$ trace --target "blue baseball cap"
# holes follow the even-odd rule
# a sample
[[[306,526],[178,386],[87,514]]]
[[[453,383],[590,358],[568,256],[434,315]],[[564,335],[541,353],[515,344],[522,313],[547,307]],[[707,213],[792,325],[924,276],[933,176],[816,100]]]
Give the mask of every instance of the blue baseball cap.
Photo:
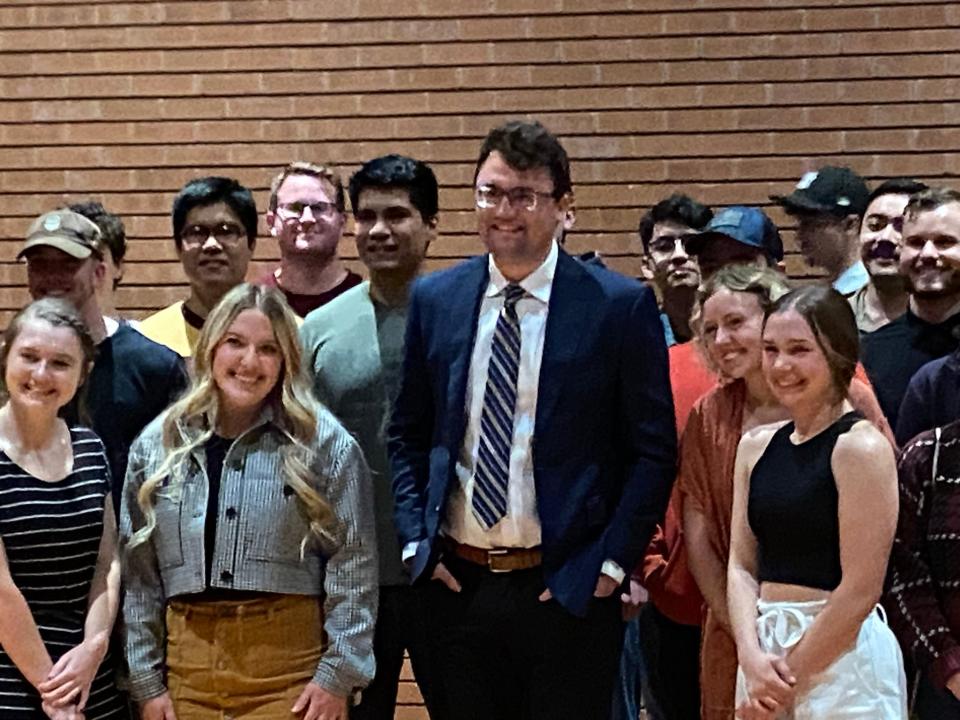
[[[696,256],[712,238],[723,236],[745,245],[761,250],[774,262],[782,262],[784,255],[783,242],[776,226],[766,214],[756,207],[740,206],[731,206],[718,212],[702,231],[688,237],[684,244],[686,251]]]

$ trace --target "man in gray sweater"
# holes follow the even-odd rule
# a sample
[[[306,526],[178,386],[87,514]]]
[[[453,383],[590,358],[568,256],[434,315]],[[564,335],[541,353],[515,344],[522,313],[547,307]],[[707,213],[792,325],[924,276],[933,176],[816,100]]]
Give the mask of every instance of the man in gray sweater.
[[[399,387],[410,286],[420,273],[426,251],[436,232],[439,190],[433,171],[424,163],[394,154],[370,160],[350,179],[349,190],[359,257],[369,271],[369,280],[349,290],[307,316],[301,330],[305,362],[312,369],[316,394],[355,436],[364,452],[373,477],[380,578],[380,598],[374,645],[377,667],[375,679],[363,693],[361,702],[351,710],[351,720],[393,720],[404,649],[409,652],[415,676],[433,720],[443,717],[438,705],[436,683],[430,671],[430,639],[420,607],[419,588],[410,587],[393,520],[392,476],[387,451],[387,428]]]

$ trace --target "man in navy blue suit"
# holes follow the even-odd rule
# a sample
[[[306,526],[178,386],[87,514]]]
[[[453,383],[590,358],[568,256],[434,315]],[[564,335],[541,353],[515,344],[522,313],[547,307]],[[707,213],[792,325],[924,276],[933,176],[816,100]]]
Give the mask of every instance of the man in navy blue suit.
[[[618,588],[639,558],[665,508],[675,470],[676,437],[663,331],[653,293],[632,279],[572,259],[556,243],[573,200],[568,157],[558,140],[537,122],[510,122],[489,132],[474,171],[479,236],[490,253],[420,279],[411,294],[402,383],[389,434],[398,532],[413,581],[427,584],[426,597],[437,641],[447,717],[457,720],[607,718],[622,638]]]

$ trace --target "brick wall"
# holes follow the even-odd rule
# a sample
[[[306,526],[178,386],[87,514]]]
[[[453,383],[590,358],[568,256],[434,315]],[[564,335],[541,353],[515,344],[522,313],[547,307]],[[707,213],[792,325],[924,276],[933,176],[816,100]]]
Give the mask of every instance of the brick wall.
[[[957,172],[960,110],[960,8],[954,2],[787,0],[483,0],[406,0],[386,5],[368,0],[265,0],[150,2],[22,0],[0,4],[0,318],[25,301],[23,268],[13,258],[30,219],[65,200],[94,196],[125,217],[131,241],[128,272],[120,293],[120,306],[136,316],[184,295],[167,217],[174,192],[192,175],[231,173],[253,189],[261,206],[273,171],[293,157],[335,163],[348,174],[363,159],[388,151],[403,151],[433,163],[442,184],[442,234],[429,265],[440,266],[477,251],[471,205],[472,162],[486,129],[507,117],[537,116],[562,137],[573,158],[579,210],[573,249],[600,249],[622,272],[637,272],[635,229],[640,210],[674,189],[684,189],[711,203],[767,203],[768,192],[785,190],[805,170],[827,161],[847,162],[872,179],[907,173],[938,182]],[[259,264],[274,261],[277,248],[268,237],[258,244]],[[793,252],[787,263],[792,274],[807,272]],[[356,253],[347,239],[342,252],[351,259]]]
[[[572,249],[598,249],[623,272],[637,273],[635,228],[641,209],[679,188],[711,203],[769,204],[767,194],[786,190],[804,171],[824,162],[846,162],[873,180],[906,173],[933,182],[951,182],[960,165],[960,6],[950,0],[478,0],[399,0],[390,4],[361,0],[111,1],[21,0],[0,5],[0,324],[26,300],[23,268],[14,258],[28,223],[38,214],[68,200],[96,197],[125,218],[130,238],[129,267],[120,292],[120,307],[137,316],[184,296],[167,215],[174,192],[192,175],[230,173],[255,190],[259,206],[265,205],[268,181],[277,168],[294,157],[332,163],[348,174],[365,158],[393,150],[432,162],[441,181],[441,238],[432,249],[431,268],[478,251],[472,216],[472,165],[480,140],[491,126],[508,117],[535,115],[561,136],[573,158],[579,213]],[[792,275],[808,272],[796,256],[787,219],[772,210],[785,230]],[[258,243],[256,271],[276,258],[276,247],[267,237]],[[348,239],[341,250],[355,264],[355,251]]]

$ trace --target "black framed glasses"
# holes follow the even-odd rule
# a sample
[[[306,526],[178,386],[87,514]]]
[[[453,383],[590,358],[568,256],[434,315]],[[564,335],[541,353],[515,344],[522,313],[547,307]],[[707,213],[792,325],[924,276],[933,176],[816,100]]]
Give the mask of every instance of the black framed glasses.
[[[180,233],[181,244],[192,246],[202,246],[211,236],[222,246],[235,246],[245,234],[244,230],[239,226],[233,223],[223,223],[212,226],[197,224],[186,226]]]
[[[491,209],[499,206],[503,199],[507,198],[510,207],[516,211],[524,211],[531,212],[536,209],[540,198],[549,199],[554,199],[552,193],[536,191],[530,188],[521,187],[506,191],[494,185],[483,185],[476,188],[475,193],[476,207],[480,209]]]

